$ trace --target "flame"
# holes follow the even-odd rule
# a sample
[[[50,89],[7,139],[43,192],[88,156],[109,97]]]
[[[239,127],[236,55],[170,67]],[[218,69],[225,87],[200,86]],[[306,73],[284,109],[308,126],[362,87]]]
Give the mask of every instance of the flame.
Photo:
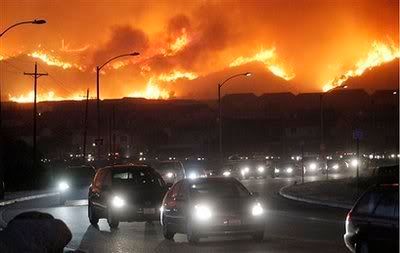
[[[275,75],[280,77],[286,80],[290,80],[294,78],[296,74],[292,73],[288,73],[283,67],[276,63],[276,57],[275,48],[270,48],[272,49],[262,50],[254,55],[249,57],[244,57],[242,56],[237,58],[228,66],[233,67],[234,67],[238,66],[252,62],[259,61],[257,62],[262,62],[266,67],[270,71]]]
[[[198,75],[192,72],[183,72],[175,70],[175,71],[172,72],[168,74],[161,74],[158,78],[160,81],[173,82],[179,79],[183,79],[183,78],[191,80],[197,79]]]
[[[162,52],[164,56],[172,56],[176,54],[178,52],[185,48],[185,47],[190,41],[189,37],[185,28],[183,28],[181,32],[181,35],[176,38],[167,48],[168,49],[162,49]]]
[[[38,93],[37,96],[37,102],[50,101],[57,101],[72,100],[76,101],[83,100],[86,98],[81,94],[75,94],[69,97],[65,97],[57,96],[55,92],[54,91],[50,91],[47,93]],[[13,96],[9,95],[9,101],[11,101],[19,103],[33,103],[34,101],[34,93],[35,92],[31,91],[30,92],[24,95],[17,96]]]
[[[85,69],[83,67],[76,64],[68,63],[70,62],[65,62],[55,57],[45,53],[41,51],[35,51],[27,55],[30,56],[30,57],[39,59],[46,63],[47,65],[60,67],[64,69],[69,69],[73,67],[77,68],[81,71]]]
[[[137,91],[132,93],[127,96],[130,97],[141,98],[152,99],[167,99],[170,97],[170,93],[166,90],[165,89],[161,89],[155,84],[154,83],[154,78],[150,78],[148,82],[147,83],[146,89],[143,91]]]
[[[353,69],[349,70],[340,76],[327,82],[322,88],[323,91],[326,92],[330,90],[343,84],[347,80],[351,77],[361,76],[365,71],[381,65],[388,62],[400,57],[400,50],[393,44],[389,45],[382,42],[374,41],[371,46],[370,50],[365,58],[358,61],[355,65]]]

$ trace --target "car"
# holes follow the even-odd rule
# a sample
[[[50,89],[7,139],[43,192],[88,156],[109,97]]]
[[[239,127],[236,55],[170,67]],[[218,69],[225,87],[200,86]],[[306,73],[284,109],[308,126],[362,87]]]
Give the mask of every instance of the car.
[[[275,163],[272,167],[271,172],[271,176],[272,178],[281,177],[292,177],[301,175],[301,168],[299,168],[295,162],[294,162],[288,161],[290,162],[281,162]]]
[[[321,172],[322,168],[322,165],[319,159],[318,158],[310,157],[304,157],[303,166],[304,164],[304,174],[307,175],[315,175]]]
[[[258,193],[252,193],[245,188],[238,180],[232,177],[210,177],[206,178],[198,178],[193,180],[185,179],[178,182],[168,191],[163,200],[161,209],[160,218],[163,230],[163,234],[166,239],[172,240],[176,233],[182,233],[187,235],[187,240],[191,243],[198,243],[200,238],[216,235],[239,234],[247,234],[252,236],[254,240],[259,241],[263,239],[265,223],[265,212],[264,205],[258,197]]]
[[[86,199],[88,193],[89,187],[92,181],[95,174],[95,170],[92,166],[82,165],[80,166],[69,166],[62,172],[60,177],[58,181],[59,199],[60,205],[64,205],[67,200],[75,200]]]
[[[142,221],[146,221],[150,222],[158,219],[160,206],[164,195],[168,189],[163,179],[154,169],[149,166],[143,165],[116,165],[103,168],[98,170],[89,191],[88,200],[88,214],[89,220],[92,225],[97,225],[100,218],[106,218],[111,229],[118,228],[119,222]]]
[[[251,160],[248,160],[239,167],[239,173],[236,173],[239,175],[239,179],[259,178],[261,178],[265,179],[267,175],[266,167],[265,163],[255,161]]]
[[[160,161],[162,162],[158,162],[155,166],[156,171],[160,174],[167,185],[171,186],[176,182],[184,178],[185,178],[185,171],[183,166],[181,162],[179,161]]]
[[[373,187],[368,190],[362,195],[348,214],[346,220],[344,241],[348,249],[352,252],[399,252],[399,219],[398,215],[399,209],[399,184],[382,184]]]

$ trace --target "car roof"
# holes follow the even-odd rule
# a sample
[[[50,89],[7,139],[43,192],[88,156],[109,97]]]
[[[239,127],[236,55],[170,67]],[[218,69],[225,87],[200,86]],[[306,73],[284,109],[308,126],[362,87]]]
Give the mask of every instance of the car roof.
[[[194,179],[190,179],[188,178],[184,179],[186,182],[191,183],[197,183],[214,182],[221,182],[219,183],[228,182],[240,182],[238,181],[234,178],[230,177],[212,176],[213,177],[198,178]]]
[[[141,164],[133,164],[129,165],[119,165],[107,166],[103,168],[111,171],[116,170],[135,170],[139,170],[146,169],[153,170],[150,166]]]

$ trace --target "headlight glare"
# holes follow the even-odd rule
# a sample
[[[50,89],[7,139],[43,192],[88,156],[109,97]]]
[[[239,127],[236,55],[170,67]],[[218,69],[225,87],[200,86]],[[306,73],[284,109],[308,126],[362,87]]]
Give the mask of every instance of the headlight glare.
[[[337,164],[335,164],[331,167],[335,170],[339,169],[339,165]]]
[[[227,177],[231,175],[231,172],[229,171],[224,171],[223,174],[223,176]]]
[[[280,171],[280,169],[275,168],[274,171],[275,173],[279,173]]]
[[[259,166],[257,169],[259,173],[263,173],[265,169],[263,166]]]
[[[166,174],[167,178],[172,178],[174,176],[172,172],[169,172]]]
[[[286,169],[286,172],[290,174],[293,172],[293,168],[290,167]]]
[[[194,215],[197,220],[205,221],[210,219],[212,215],[211,209],[208,206],[204,205],[195,205],[194,208]]]
[[[125,200],[122,198],[118,196],[114,196],[112,200],[112,203],[113,207],[117,208],[121,208],[121,207],[125,206]]]
[[[309,165],[309,169],[312,171],[316,170],[317,166],[317,164],[316,163],[312,163]]]
[[[63,192],[69,189],[69,186],[67,182],[63,181],[61,182],[60,182],[58,186],[59,190]]]
[[[259,216],[263,214],[264,213],[264,209],[262,208],[261,204],[257,202],[252,208],[252,215],[255,216]]]

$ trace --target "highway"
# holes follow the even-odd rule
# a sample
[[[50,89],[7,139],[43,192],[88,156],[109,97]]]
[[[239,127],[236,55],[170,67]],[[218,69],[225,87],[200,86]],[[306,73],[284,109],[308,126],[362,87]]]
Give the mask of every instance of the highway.
[[[259,192],[266,204],[267,213],[266,224],[266,232],[263,242],[257,243],[245,236],[233,237],[215,237],[202,239],[198,245],[190,245],[187,241],[185,235],[177,234],[174,242],[163,239],[160,223],[156,222],[151,224],[142,222],[121,223],[118,230],[110,231],[106,220],[100,220],[98,228],[91,226],[87,217],[87,200],[69,201],[63,206],[58,205],[58,196],[23,202],[8,206],[1,211],[1,217],[6,223],[19,213],[29,210],[35,210],[49,213],[65,222],[73,233],[72,241],[68,244],[68,248],[85,252],[171,252],[175,253],[184,252],[306,252],[348,252],[343,242],[344,222],[346,215],[346,210],[335,208],[331,208],[302,203],[282,198],[278,193],[280,188],[293,183],[295,179],[281,178],[276,179],[268,178],[264,179],[250,179],[242,181],[249,190]],[[323,180],[323,176],[306,177],[306,181]]]

